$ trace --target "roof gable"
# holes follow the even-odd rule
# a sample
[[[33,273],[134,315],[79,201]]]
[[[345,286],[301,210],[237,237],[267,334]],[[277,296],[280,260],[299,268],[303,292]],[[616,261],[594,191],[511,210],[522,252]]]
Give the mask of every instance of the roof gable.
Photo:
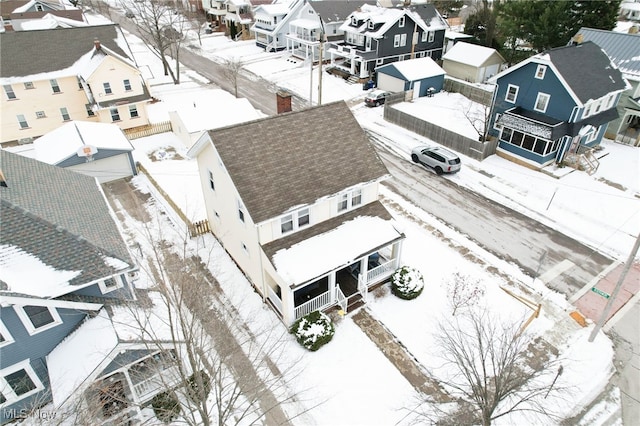
[[[387,170],[378,157],[364,132],[345,103],[341,101],[312,108],[303,111],[284,114],[230,127],[209,131],[209,135],[251,217],[257,223],[276,217],[296,206],[312,204],[321,198],[335,194],[345,189],[361,183],[377,180],[388,174]]]
[[[119,26],[112,24],[107,25],[52,29],[48,30],[18,31],[0,33],[0,77],[5,78],[28,76],[62,70],[70,68],[82,57],[94,48],[94,40],[99,40],[102,46],[127,59],[131,58],[130,51]],[[55,52],[55,55],[43,54],[43,52]]]
[[[425,57],[423,58],[419,58],[391,63],[377,68],[377,73],[389,74],[392,69],[394,69],[407,81],[413,81],[435,76],[440,75],[444,75],[445,71],[430,57]]]

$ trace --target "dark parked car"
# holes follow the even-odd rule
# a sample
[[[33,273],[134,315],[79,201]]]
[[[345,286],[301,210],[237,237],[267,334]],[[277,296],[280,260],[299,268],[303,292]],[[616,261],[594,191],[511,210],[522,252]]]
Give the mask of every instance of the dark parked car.
[[[412,150],[411,158],[413,162],[422,164],[431,168],[434,169],[437,174],[448,173],[457,173],[461,168],[461,162],[458,156],[454,153],[446,149],[439,147],[432,147],[423,145],[417,147]]]
[[[374,90],[365,97],[364,101],[367,106],[374,107],[383,104],[388,96],[390,95],[390,92],[385,91],[381,90]]]

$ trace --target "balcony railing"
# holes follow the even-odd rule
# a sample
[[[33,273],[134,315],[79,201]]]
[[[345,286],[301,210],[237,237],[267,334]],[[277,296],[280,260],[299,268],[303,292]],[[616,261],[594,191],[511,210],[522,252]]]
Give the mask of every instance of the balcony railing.
[[[274,291],[271,287],[268,287],[268,297],[271,302],[272,302],[273,306],[277,309],[280,314],[282,314],[282,303],[281,299]]]
[[[397,269],[398,265],[398,259],[396,258],[383,263],[368,271],[367,272],[367,278],[366,282],[368,286],[369,285],[377,282],[389,276]]]
[[[328,306],[331,302],[330,292],[326,292],[296,307],[294,313],[296,319],[300,318],[314,311],[323,309]]]
[[[152,397],[161,390],[171,388],[180,381],[180,375],[177,366],[172,366],[134,385],[133,386],[133,390],[139,402],[144,402]]]

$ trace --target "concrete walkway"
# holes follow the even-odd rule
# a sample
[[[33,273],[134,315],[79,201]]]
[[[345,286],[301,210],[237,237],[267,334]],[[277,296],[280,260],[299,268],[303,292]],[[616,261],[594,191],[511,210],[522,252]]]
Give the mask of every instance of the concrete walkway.
[[[427,396],[432,400],[440,403],[451,402],[452,398],[444,391],[437,381],[430,376],[424,370],[417,361],[386,327],[370,315],[366,308],[362,308],[351,316],[355,324],[359,326],[366,335],[378,346],[381,351],[415,389]]]

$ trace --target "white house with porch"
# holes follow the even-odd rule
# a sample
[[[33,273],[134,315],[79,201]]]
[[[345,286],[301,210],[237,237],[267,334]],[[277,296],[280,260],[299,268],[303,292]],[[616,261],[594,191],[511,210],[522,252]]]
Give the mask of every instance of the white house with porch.
[[[378,198],[380,182],[388,176],[388,172],[346,104],[342,101],[295,112],[288,113],[207,132],[190,149],[188,155],[197,159],[210,228],[256,289],[287,325],[309,312],[338,306],[346,312],[350,303],[356,300],[366,300],[367,290],[389,278],[399,265],[404,236]]]

